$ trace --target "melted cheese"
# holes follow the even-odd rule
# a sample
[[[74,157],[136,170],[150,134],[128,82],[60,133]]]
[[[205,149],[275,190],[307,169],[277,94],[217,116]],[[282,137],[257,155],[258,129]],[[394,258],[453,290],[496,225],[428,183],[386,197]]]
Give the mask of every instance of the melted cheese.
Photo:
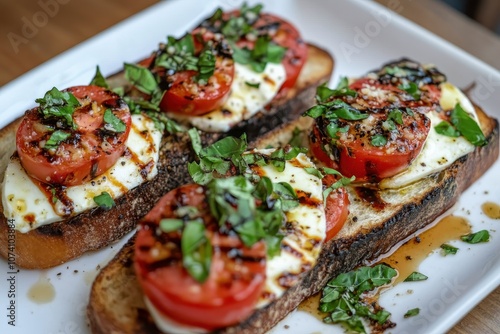
[[[308,197],[295,208],[286,213],[287,232],[282,241],[281,254],[267,260],[266,269],[266,279],[263,293],[256,307],[263,307],[282,296],[287,289],[296,284],[301,274],[310,269],[314,266],[320,253],[321,247],[326,235],[326,222],[323,204],[322,187],[322,180],[306,172],[303,168],[315,166],[305,154],[299,154],[296,158],[287,162],[284,172],[278,172],[272,165],[251,168],[260,175],[269,177],[273,182],[288,182],[299,196],[302,195]],[[179,324],[159,312],[145,296],[146,305],[156,324],[163,332],[184,334],[195,333],[204,333],[208,331]],[[262,154],[271,154],[273,150],[253,150]]]
[[[144,115],[132,115],[132,127],[126,144],[130,154],[125,154],[105,173],[84,184],[65,188],[63,196],[69,199],[70,206],[58,200],[53,203],[52,196],[41,189],[26,173],[17,156],[12,157],[6,170],[2,187],[2,202],[6,218],[14,220],[15,228],[20,232],[25,233],[44,225],[65,219],[97,206],[93,198],[104,192],[108,192],[112,198],[117,198],[129,190],[154,177],[157,173],[157,165],[162,134],[159,130],[155,129],[153,121]]]
[[[251,117],[264,108],[276,95],[285,80],[286,76],[285,70],[283,64],[278,64],[268,63],[262,73],[258,73],[254,71],[248,66],[235,63],[235,73],[229,96],[226,102],[218,109],[201,116],[186,116],[168,112],[168,116],[182,122],[187,122],[199,129],[208,132],[227,132],[238,123]],[[259,87],[252,87],[257,84]]]
[[[415,182],[430,175],[438,172],[448,167],[456,160],[474,150],[474,145],[467,141],[463,136],[456,138],[439,134],[435,131],[434,127],[442,121],[437,112],[431,111],[427,115],[431,121],[431,127],[424,146],[419,154],[409,167],[401,173],[392,177],[384,179],[380,183],[380,188],[400,188]],[[469,99],[455,86],[449,83],[443,83],[441,87],[442,96],[441,94],[440,104],[444,111],[453,109],[457,103],[477,121],[478,121],[477,115],[473,106]]]

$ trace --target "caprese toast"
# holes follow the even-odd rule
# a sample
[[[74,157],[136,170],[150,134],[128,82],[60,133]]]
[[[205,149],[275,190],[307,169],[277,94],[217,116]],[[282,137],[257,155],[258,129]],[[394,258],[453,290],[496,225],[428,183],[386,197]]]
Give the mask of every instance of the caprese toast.
[[[2,188],[2,214],[0,218],[0,244],[8,245],[8,238],[14,236],[16,265],[26,268],[46,268],[56,266],[91,250],[100,249],[130,232],[163,194],[189,180],[186,163],[193,158],[186,129],[194,126],[200,129],[203,143],[212,143],[230,134],[237,135],[244,133],[254,139],[281,124],[299,116],[303,110],[312,105],[316,86],[330,78],[333,68],[333,59],[327,52],[304,42],[292,24],[276,16],[261,12],[262,6],[244,7],[226,14],[219,10],[195,29],[179,39],[170,37],[149,57],[135,64],[125,64],[123,71],[105,79],[98,70],[90,85],[61,89],[53,88],[37,101],[38,106],[26,112],[25,116],[2,130],[1,171],[5,171]],[[7,258],[9,249],[0,246],[0,254]],[[178,119],[180,126],[170,119]]]
[[[498,121],[487,116],[479,107],[475,106],[433,66],[424,66],[406,59],[386,64],[362,78],[343,82],[335,90],[322,86],[318,88],[317,105],[307,110],[304,118],[293,121],[265,135],[252,144],[260,151],[266,147],[284,147],[289,144],[310,148],[307,165],[295,163],[296,157],[284,162],[287,150],[272,149],[262,163],[275,174],[269,179],[281,181],[282,175],[295,175],[288,180],[297,195],[302,194],[309,181],[324,174],[315,171],[336,167],[345,174],[341,182],[348,194],[348,216],[330,239],[320,242],[315,238],[308,237],[313,248],[320,244],[319,256],[298,275],[289,276],[295,265],[283,260],[273,264],[272,259],[250,255],[240,249],[250,231],[255,234],[259,229],[244,229],[242,234],[227,232],[235,237],[234,247],[225,247],[227,252],[214,254],[207,281],[185,280],[193,269],[201,273],[201,255],[204,243],[196,243],[197,255],[193,258],[193,247],[183,247],[184,233],[193,220],[186,208],[193,198],[216,217],[220,228],[230,225],[235,229],[248,212],[246,206],[241,210],[233,194],[210,200],[213,192],[224,191],[224,185],[212,188],[199,185],[184,186],[164,197],[142,222],[138,232],[99,274],[92,287],[88,308],[88,316],[93,333],[198,333],[207,332],[230,333],[264,333],[299,305],[302,300],[320,291],[330,278],[380,256],[411,234],[425,227],[454,204],[460,194],[477,179],[497,160],[499,153],[499,132]],[[190,164],[190,171],[196,181],[206,183],[205,176],[216,171],[223,175],[229,170],[242,170],[240,161],[258,162],[239,153],[239,159],[208,159],[208,152],[221,152],[213,147],[199,154],[200,162]],[[285,289],[280,296],[263,287],[258,296],[251,296],[247,287],[257,283],[251,279],[273,281],[276,272]],[[300,239],[290,220],[282,219],[281,231],[286,236],[280,244],[281,251],[286,254],[291,248],[286,238]],[[220,256],[236,262],[226,266],[235,269],[241,264],[240,273],[220,274],[215,264]],[[327,216],[346,207],[344,201],[323,205]],[[325,224],[325,229],[331,231],[337,229],[325,221],[306,218],[298,220],[302,224]],[[266,261],[267,269],[249,270],[246,266],[256,265]],[[294,170],[301,166],[306,167],[304,177]],[[247,186],[242,182],[233,188],[238,192]],[[309,258],[299,250],[294,254],[301,259]],[[248,282],[236,290],[235,285],[246,278]],[[280,165],[272,162],[278,155],[282,157]],[[222,287],[210,280],[219,277],[218,283],[228,284]],[[219,206],[230,207],[230,213],[220,210]],[[211,231],[201,235],[211,240]],[[439,144],[439,155],[432,149]],[[247,297],[239,299],[238,291]],[[228,169],[231,160],[235,167]],[[267,171],[258,176],[271,175]],[[173,283],[174,278],[184,283]],[[177,229],[172,232],[173,223]]]

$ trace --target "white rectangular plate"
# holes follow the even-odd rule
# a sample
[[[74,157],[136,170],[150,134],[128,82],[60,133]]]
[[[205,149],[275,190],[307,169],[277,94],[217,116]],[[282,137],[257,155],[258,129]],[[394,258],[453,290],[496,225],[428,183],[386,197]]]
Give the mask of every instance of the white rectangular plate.
[[[496,118],[500,118],[500,74],[496,70],[396,14],[374,3],[361,1],[276,0],[264,2],[266,11],[278,13],[292,22],[300,29],[306,41],[314,43],[330,51],[336,59],[334,82],[341,75],[353,76],[360,75],[388,61],[406,56],[424,63],[434,63],[452,82],[462,88],[476,82],[472,95],[475,102]],[[500,202],[500,163],[498,162],[477,182],[463,194],[455,210],[456,215],[464,216],[472,223],[473,230],[488,229],[492,235],[490,243],[478,245],[459,244],[461,251],[455,256],[442,257],[435,253],[425,260],[419,269],[430,277],[426,282],[401,284],[383,294],[380,303],[393,314],[392,319],[398,324],[390,333],[441,333],[446,331],[500,284],[500,243],[497,239],[500,222],[489,219],[481,212],[481,204],[487,201]],[[33,101],[54,86],[62,88],[72,85],[89,83],[98,63],[105,74],[110,74],[120,69],[123,61],[134,61],[146,56],[168,35],[179,36],[214,10],[217,5],[232,8],[239,5],[241,1],[223,0],[209,2],[202,0],[174,0],[160,3],[128,19],[18,78],[0,89],[0,101],[3,111],[0,115],[0,127],[4,126],[34,105]],[[0,333],[88,333],[85,310],[92,281],[99,269],[110,260],[123,244],[124,240],[110,247],[49,270],[22,270],[12,275],[5,260],[0,261]],[[308,314],[296,311],[275,327],[272,333],[343,333],[339,327],[325,325]],[[40,304],[28,296],[30,287],[40,281],[49,281],[55,290],[55,297],[51,302]],[[15,327],[8,324],[9,304],[15,302]],[[402,319],[406,310],[420,307],[420,315],[409,319]],[[14,276],[15,298],[9,297],[9,277]],[[405,293],[409,289],[413,290],[412,294]]]

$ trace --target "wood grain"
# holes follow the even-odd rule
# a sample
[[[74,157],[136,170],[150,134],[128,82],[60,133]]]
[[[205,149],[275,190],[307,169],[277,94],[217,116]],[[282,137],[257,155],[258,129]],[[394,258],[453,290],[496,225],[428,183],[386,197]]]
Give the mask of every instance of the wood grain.
[[[0,7],[0,86],[4,84],[71,47],[143,9],[157,2],[157,0],[109,0],[105,1],[93,0],[82,1],[72,0],[19,0],[15,1],[2,1]],[[462,15],[442,4],[431,0],[414,1],[410,0],[376,0],[390,8],[398,7],[400,14],[456,45],[496,68],[500,70],[500,39],[486,29]],[[484,300],[449,332],[454,334],[477,333],[500,333],[500,287]],[[30,31],[26,22],[36,23],[35,29]],[[52,4],[52,7],[41,7],[41,3]]]

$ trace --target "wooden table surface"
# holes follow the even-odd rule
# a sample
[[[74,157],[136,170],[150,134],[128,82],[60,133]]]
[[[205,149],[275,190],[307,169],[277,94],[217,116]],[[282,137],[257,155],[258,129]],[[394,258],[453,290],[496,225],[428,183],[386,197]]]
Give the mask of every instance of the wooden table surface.
[[[43,1],[17,0],[15,1],[2,1],[0,11],[0,86],[75,45],[137,12],[157,2],[157,0],[109,0],[105,1],[95,0],[49,0]],[[494,67],[500,70],[500,39],[474,22],[442,4],[432,0],[415,1],[409,0],[377,0],[378,2],[393,8],[397,8],[400,14],[453,43]],[[453,328],[449,333],[500,333],[500,288],[499,287]],[[27,26],[26,21],[38,23],[30,29],[22,26]],[[40,3],[52,4],[43,8]]]

